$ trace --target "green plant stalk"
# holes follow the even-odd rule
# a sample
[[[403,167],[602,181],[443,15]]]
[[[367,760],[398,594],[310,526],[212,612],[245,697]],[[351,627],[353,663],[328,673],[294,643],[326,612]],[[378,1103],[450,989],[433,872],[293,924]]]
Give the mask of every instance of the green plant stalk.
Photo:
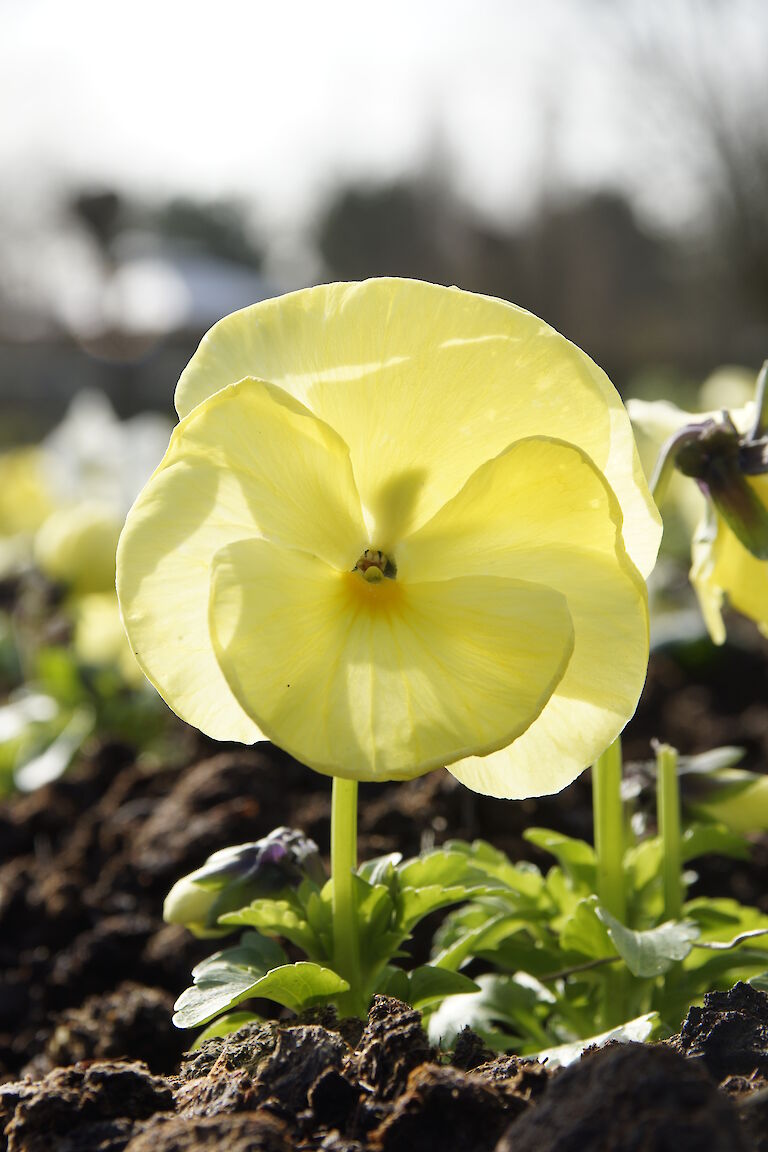
[[[332,789],[331,838],[331,873],[333,884],[332,909],[333,939],[333,966],[335,971],[349,983],[350,990],[338,998],[338,1009],[342,1015],[365,1015],[368,1006],[362,1002],[359,935],[354,881],[357,864],[357,807],[358,781],[334,777]]]
[[[622,923],[626,923],[626,900],[623,865],[624,847],[624,815],[621,794],[622,764],[621,743],[618,737],[615,742],[599,756],[593,767],[593,810],[595,847],[597,858],[597,894],[602,905]]]
[[[678,760],[677,751],[668,745],[661,744],[656,747],[657,777],[657,817],[663,852],[662,875],[665,920],[677,920],[682,917],[681,849],[680,822],[680,800],[677,767]]]
[[[594,836],[597,859],[597,894],[601,904],[622,923],[626,923],[626,899],[623,864],[624,846],[624,813],[621,795],[622,759],[620,737],[596,759],[592,774]],[[604,1029],[610,1029],[626,1020],[627,972],[621,967],[610,966],[606,972],[602,987],[601,1019]]]

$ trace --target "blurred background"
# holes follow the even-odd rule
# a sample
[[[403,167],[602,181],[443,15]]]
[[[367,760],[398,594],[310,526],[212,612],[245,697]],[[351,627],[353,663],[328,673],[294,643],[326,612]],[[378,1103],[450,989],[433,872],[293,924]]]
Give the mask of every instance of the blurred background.
[[[98,387],[122,417],[149,408],[169,414],[173,384],[203,332],[222,315],[268,295],[326,280],[395,273],[503,296],[539,314],[588,351],[624,391],[665,395],[671,386],[697,383],[724,362],[757,369],[768,347],[768,8],[762,0],[673,0],[663,5],[623,0],[454,0],[387,3],[227,0],[135,0],[131,5],[90,0],[2,0],[0,21],[0,444],[36,440],[59,421],[76,391]]]
[[[114,549],[127,509],[165,450],[173,419],[173,386],[203,333],[223,315],[260,299],[322,281],[396,273],[504,297],[545,318],[603,365],[624,397],[667,398],[694,409],[739,406],[753,390],[756,371],[768,353],[768,7],[763,0],[541,0],[535,5],[510,0],[326,1],[186,0],[0,0],[0,575],[0,786],[33,788],[61,773],[91,734],[105,731],[149,746],[165,738],[167,717],[136,667],[121,628],[114,590]],[[704,505],[691,483],[672,507],[653,590],[655,641],[705,632],[687,580],[691,534]],[[659,443],[640,443],[650,469]],[[675,608],[670,630],[657,607]]]

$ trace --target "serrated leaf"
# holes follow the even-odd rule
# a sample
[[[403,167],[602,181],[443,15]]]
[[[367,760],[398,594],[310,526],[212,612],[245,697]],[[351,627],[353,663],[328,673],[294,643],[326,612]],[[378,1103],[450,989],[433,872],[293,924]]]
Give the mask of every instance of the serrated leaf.
[[[322,956],[322,944],[310,926],[295,898],[277,900],[265,898],[256,900],[246,907],[237,911],[223,915],[218,919],[221,924],[245,925],[253,927],[265,934],[283,937],[295,944],[311,957]]]
[[[545,1049],[533,1054],[531,1058],[546,1062],[549,1068],[564,1067],[578,1060],[587,1047],[600,1047],[612,1041],[625,1042],[646,1042],[660,1022],[658,1012],[651,1012],[627,1022],[618,1027],[591,1037]]]
[[[397,874],[401,887],[419,889],[436,886],[452,886],[482,883],[484,877],[472,864],[466,854],[441,848],[409,860],[397,867]]]
[[[310,962],[282,965],[257,978],[245,969],[222,965],[208,970],[193,987],[185,990],[176,1002],[173,1023],[181,1029],[207,1023],[221,1012],[234,1007],[244,1000],[257,997],[271,1000],[297,1013],[322,1001],[328,1000],[348,990],[348,983],[331,970]]]
[[[445,849],[454,852],[464,852],[473,867],[480,870],[484,875],[499,882],[516,893],[527,902],[535,903],[543,891],[544,880],[539,869],[531,863],[527,862],[513,864],[505,854],[483,840],[476,840],[470,843],[458,840],[451,840],[445,843]]]
[[[174,1005],[173,1024],[179,1028],[191,1028],[205,1023],[251,996],[260,978],[245,969],[232,967],[228,968],[222,965],[218,968],[214,968],[196,980],[195,984],[184,991]]]
[[[691,921],[670,921],[648,930],[638,931],[627,928],[599,904],[594,903],[595,916],[605,925],[616,950],[622,958],[633,975],[642,978],[651,978],[662,974],[669,970],[673,964],[686,958],[700,934],[699,926]]]

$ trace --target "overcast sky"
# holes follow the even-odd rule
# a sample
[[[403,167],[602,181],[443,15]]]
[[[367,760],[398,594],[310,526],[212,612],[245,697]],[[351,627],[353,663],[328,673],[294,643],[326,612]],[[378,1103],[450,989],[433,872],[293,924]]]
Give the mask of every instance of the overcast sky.
[[[645,99],[617,46],[617,13],[636,4],[595,0],[401,0],[271,0],[0,0],[0,189],[8,210],[29,208],[64,183],[107,182],[152,194],[247,195],[274,222],[299,218],[343,177],[378,177],[412,170],[425,162],[430,148],[449,160],[461,190],[485,210],[512,217],[551,184],[625,184],[652,214],[685,213],[693,184],[668,172],[660,186],[638,150],[668,143],[650,94]],[[658,7],[675,38],[674,8],[689,12],[696,0],[671,0]],[[760,10],[751,0],[731,0],[731,8]],[[715,0],[703,1],[702,11],[721,8]]]
[[[375,176],[412,169],[434,143],[453,161],[460,184],[484,207],[504,213],[532,196],[555,163],[579,180],[614,176],[621,147],[618,108],[606,104],[599,15],[589,3],[541,0],[534,5],[513,0],[322,0],[131,0],[0,0],[0,161],[5,187],[35,189],[61,181],[102,180],[160,192],[186,189],[202,195],[244,193],[278,216],[301,210],[342,176]]]

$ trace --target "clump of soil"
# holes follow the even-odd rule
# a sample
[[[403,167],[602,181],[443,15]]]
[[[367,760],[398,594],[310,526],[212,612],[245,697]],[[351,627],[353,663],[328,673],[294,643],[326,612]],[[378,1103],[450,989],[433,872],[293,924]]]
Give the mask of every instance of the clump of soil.
[[[708,993],[705,997],[703,1007],[691,1007],[674,1043],[680,1052],[702,1062],[714,1079],[723,1080],[726,1076],[768,1080],[768,996],[748,985],[740,982],[729,991]]]
[[[329,1012],[289,1024],[250,1025],[225,1038],[209,1041],[185,1059],[178,1074],[159,1078],[141,1063],[121,1061],[82,1062],[69,1069],[56,1068],[41,1079],[13,1082],[0,1089],[0,1149],[12,1152],[182,1152],[203,1149],[220,1152],[401,1152],[688,1152],[762,1152],[766,1142],[758,1092],[733,1090],[733,1070],[768,1060],[768,1048],[751,1029],[756,1014],[768,1012],[768,995],[736,986],[730,1004],[751,1001],[755,1012],[737,1017],[749,1034],[740,1050],[733,1036],[720,1064],[731,1074],[722,1090],[702,1059],[681,1056],[679,1041],[660,1045],[616,1044],[586,1054],[579,1063],[561,1072],[510,1056],[495,1057],[467,1069],[468,1054],[483,1052],[480,1040],[466,1032],[454,1055],[434,1051],[421,1028],[418,1013],[397,1001],[377,996],[366,1023],[346,1021],[340,1026]],[[708,1044],[717,1045],[718,1024],[731,1009],[709,1004],[712,1015]],[[706,1024],[689,1017],[683,1030],[705,1040]]]

